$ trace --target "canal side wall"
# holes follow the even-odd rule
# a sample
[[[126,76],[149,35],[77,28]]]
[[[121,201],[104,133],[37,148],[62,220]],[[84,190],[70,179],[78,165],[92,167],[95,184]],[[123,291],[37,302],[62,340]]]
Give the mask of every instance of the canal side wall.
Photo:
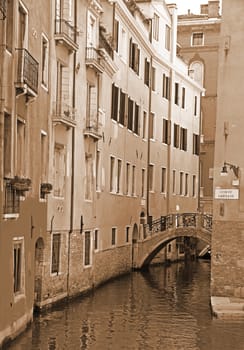
[[[94,251],[92,248],[91,260],[91,264],[84,267],[84,234],[77,231],[71,233],[62,231],[61,247],[62,247],[60,260],[61,268],[59,274],[52,274],[50,270],[51,263],[50,254],[46,256],[44,271],[44,276],[42,284],[42,293],[41,300],[37,306],[41,309],[45,307],[50,307],[55,303],[69,297],[74,297],[88,291],[113,278],[131,271],[131,261],[132,251],[131,244],[128,243],[122,246],[112,247],[102,251]],[[46,243],[46,252],[51,251],[52,247],[52,243],[49,232]]]
[[[226,222],[220,221],[215,221],[213,229],[212,241],[211,270],[211,295],[217,297],[229,297],[244,298],[244,259],[243,255],[244,247],[244,224],[240,222],[236,222],[230,221]]]

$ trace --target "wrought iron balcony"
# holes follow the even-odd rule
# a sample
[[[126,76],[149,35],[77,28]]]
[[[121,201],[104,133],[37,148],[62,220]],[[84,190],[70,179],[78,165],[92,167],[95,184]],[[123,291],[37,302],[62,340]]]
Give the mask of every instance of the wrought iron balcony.
[[[96,70],[97,72],[102,73],[104,70],[104,65],[102,52],[101,50],[91,46],[86,48],[86,65]]]
[[[3,20],[6,18],[7,4],[6,0],[0,0],[0,19]]]
[[[92,137],[95,141],[98,141],[102,136],[101,130],[101,126],[98,120],[98,117],[94,117],[96,116],[92,117],[89,117],[86,122],[86,126],[83,133],[84,133],[84,135],[88,137]]]
[[[79,47],[77,43],[76,44],[77,31],[75,27],[70,24],[67,20],[61,19],[56,19],[55,22],[55,40],[60,43],[66,45],[67,48],[72,51],[77,51]]]
[[[17,49],[18,60],[17,71],[17,79],[15,84],[16,88],[16,94],[18,95],[24,93],[32,97],[36,97],[38,92],[38,71],[39,65],[38,63],[31,55],[26,49]]]
[[[68,127],[73,127],[76,125],[75,116],[75,109],[66,103],[62,102],[54,102],[53,105],[53,121],[54,123],[63,124],[67,126]]]

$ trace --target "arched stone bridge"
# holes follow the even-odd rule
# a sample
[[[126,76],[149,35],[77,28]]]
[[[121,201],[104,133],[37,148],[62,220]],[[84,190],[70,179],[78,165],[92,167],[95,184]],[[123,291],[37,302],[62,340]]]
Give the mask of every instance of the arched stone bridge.
[[[184,213],[180,214],[171,214],[163,217],[143,226],[143,237],[133,243],[133,268],[138,269],[149,264],[153,257],[167,244],[178,237],[195,237],[203,241],[210,246],[211,242],[212,222],[212,216],[208,214],[194,213]]]

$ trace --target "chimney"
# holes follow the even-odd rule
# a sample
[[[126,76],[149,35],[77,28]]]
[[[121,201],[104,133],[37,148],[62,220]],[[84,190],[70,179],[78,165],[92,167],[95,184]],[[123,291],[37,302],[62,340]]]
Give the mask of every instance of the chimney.
[[[201,9],[200,13],[203,14],[208,15],[208,4],[201,4]]]
[[[208,17],[211,18],[218,18],[220,15],[219,11],[220,9],[220,1],[218,0],[209,0],[208,3]]]

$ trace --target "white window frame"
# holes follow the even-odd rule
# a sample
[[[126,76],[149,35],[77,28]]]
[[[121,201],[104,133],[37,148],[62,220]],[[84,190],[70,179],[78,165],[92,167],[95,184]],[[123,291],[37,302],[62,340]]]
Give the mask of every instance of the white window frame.
[[[205,40],[204,35],[204,33],[202,32],[193,32],[191,36],[191,46],[196,47],[200,46],[204,46],[204,38]],[[194,35],[198,35],[200,34],[202,35],[202,39],[201,44],[194,44]]]
[[[14,263],[14,251],[15,247],[20,246],[20,260],[21,258],[20,265],[20,277],[19,275],[20,283],[19,289],[15,291],[14,289],[14,285],[13,285],[14,301],[15,302],[20,298],[24,296],[25,296],[25,263],[24,244],[24,237],[14,237],[13,240],[13,283],[14,283],[15,278],[14,273],[14,268],[15,264]]]

